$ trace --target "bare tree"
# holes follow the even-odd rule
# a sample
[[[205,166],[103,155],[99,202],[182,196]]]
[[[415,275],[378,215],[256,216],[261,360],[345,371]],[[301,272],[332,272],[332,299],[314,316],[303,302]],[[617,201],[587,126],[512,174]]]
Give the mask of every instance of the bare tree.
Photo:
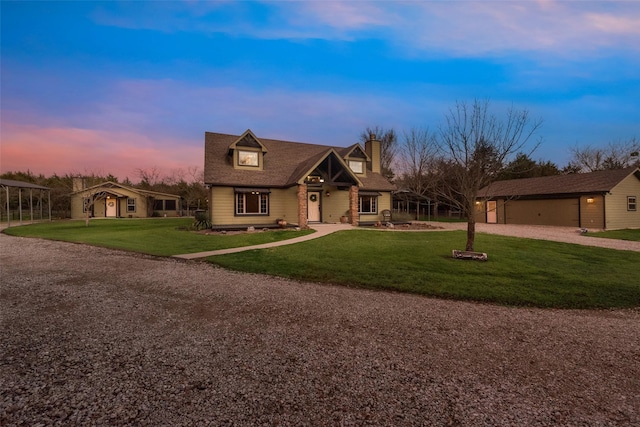
[[[632,166],[636,166],[640,167],[640,140],[634,137],[627,140],[622,140],[611,142],[604,146],[596,147],[589,145],[582,147],[576,145],[570,149],[572,155],[572,159],[567,167],[567,170],[577,170],[581,172],[591,172],[600,170],[617,169],[621,169]]]
[[[475,239],[475,204],[479,190],[494,181],[504,165],[515,154],[521,152],[530,139],[542,125],[542,120],[531,120],[527,110],[517,110],[511,106],[506,113],[506,117],[502,119],[489,111],[489,101],[474,100],[473,104],[457,103],[445,116],[445,120],[439,131],[439,147],[442,158],[441,165],[444,176],[437,187],[438,195],[466,214],[468,219],[466,251],[473,251]],[[538,143],[529,151],[530,155],[537,147]]]
[[[386,130],[378,125],[372,128],[368,127],[360,134],[360,141],[364,143],[369,140],[370,135],[374,134],[381,143],[381,172],[384,177],[392,181],[395,176],[393,169],[396,155],[398,151],[398,145],[396,133],[393,128]]]
[[[429,179],[429,173],[432,168],[436,159],[437,151],[437,144],[436,135],[427,129],[419,129],[413,128],[409,132],[405,132],[403,143],[400,148],[399,166],[401,171],[399,182],[403,188],[416,196],[418,200],[425,198],[431,189],[431,185],[433,181]],[[419,207],[416,211],[416,219],[419,219]]]

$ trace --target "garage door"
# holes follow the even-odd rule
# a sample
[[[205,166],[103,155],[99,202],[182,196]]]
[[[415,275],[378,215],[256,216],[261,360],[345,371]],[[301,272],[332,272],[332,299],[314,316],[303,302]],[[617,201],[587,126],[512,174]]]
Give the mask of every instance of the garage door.
[[[508,201],[505,205],[507,224],[522,224],[545,225],[566,226],[579,227],[579,199],[558,199],[536,200],[514,200]]]

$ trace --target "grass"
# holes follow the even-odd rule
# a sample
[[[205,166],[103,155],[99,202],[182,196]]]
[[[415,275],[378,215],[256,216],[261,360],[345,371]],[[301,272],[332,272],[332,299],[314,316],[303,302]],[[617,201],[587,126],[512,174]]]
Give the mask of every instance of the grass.
[[[476,235],[476,249],[489,253],[489,262],[455,260],[451,256],[451,250],[465,244],[465,231],[415,233],[360,231],[354,231],[336,233],[323,238],[289,246],[212,257],[208,260],[225,268],[281,276],[301,280],[416,293],[436,297],[489,302],[510,305],[567,308],[603,308],[640,306],[640,283],[637,270],[640,254],[628,251],[621,251],[537,240],[482,234]]]
[[[590,232],[585,235],[593,237],[597,237],[615,239],[633,241],[640,241],[640,229],[621,229],[623,230],[618,230],[595,232]]]
[[[193,223],[193,218],[159,218],[155,219],[104,219],[92,220],[87,228],[84,221],[56,221],[8,228],[4,230],[6,234],[82,243],[111,248],[121,249],[155,255],[164,256],[254,245],[298,237],[313,231],[279,230],[275,231],[225,235],[215,234],[207,235],[185,230]]]
[[[462,248],[466,240],[465,231],[411,232],[382,232],[370,230],[349,230],[294,245],[211,257],[209,261],[223,267],[243,271],[269,274],[301,280],[414,293],[436,297],[487,302],[509,305],[566,308],[619,308],[640,306],[640,283],[637,266],[640,261],[640,253],[478,233],[476,237],[476,249],[488,253],[489,262],[454,260],[450,250]],[[37,224],[6,229],[6,234],[79,242],[158,255],[169,255],[259,244],[299,236],[306,231],[284,231],[231,235],[206,235],[180,230],[190,226],[192,219],[142,219],[93,220],[88,228],[80,220]]]

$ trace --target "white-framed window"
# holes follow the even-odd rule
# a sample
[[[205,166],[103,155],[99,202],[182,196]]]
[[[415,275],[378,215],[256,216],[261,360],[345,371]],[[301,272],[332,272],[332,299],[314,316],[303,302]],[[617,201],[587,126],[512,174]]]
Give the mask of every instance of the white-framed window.
[[[349,160],[348,163],[349,167],[354,173],[361,174],[363,173],[364,169],[363,167],[364,163],[363,161],[353,160]]]
[[[254,151],[238,150],[238,166],[250,166],[259,167],[259,153]]]
[[[373,214],[377,213],[377,196],[367,195],[359,196],[359,213],[368,214]]]
[[[236,202],[235,211],[236,215],[269,215],[269,192],[251,191],[249,192],[236,192]]]
[[[83,197],[83,213],[86,213],[90,208],[92,204],[91,199],[90,197]]]
[[[627,196],[627,210],[630,211],[636,211],[637,209],[637,197],[635,196]]]
[[[136,211],[136,199],[134,198],[127,198],[127,212],[131,213]]]

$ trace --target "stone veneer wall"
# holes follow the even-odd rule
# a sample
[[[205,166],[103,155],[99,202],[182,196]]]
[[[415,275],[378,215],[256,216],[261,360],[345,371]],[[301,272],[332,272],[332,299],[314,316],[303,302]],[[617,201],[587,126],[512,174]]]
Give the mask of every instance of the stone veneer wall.
[[[351,225],[357,226],[359,221],[358,210],[358,186],[351,186],[349,192],[349,206]]]
[[[301,228],[307,228],[307,184],[300,184],[298,187],[298,226]]]

